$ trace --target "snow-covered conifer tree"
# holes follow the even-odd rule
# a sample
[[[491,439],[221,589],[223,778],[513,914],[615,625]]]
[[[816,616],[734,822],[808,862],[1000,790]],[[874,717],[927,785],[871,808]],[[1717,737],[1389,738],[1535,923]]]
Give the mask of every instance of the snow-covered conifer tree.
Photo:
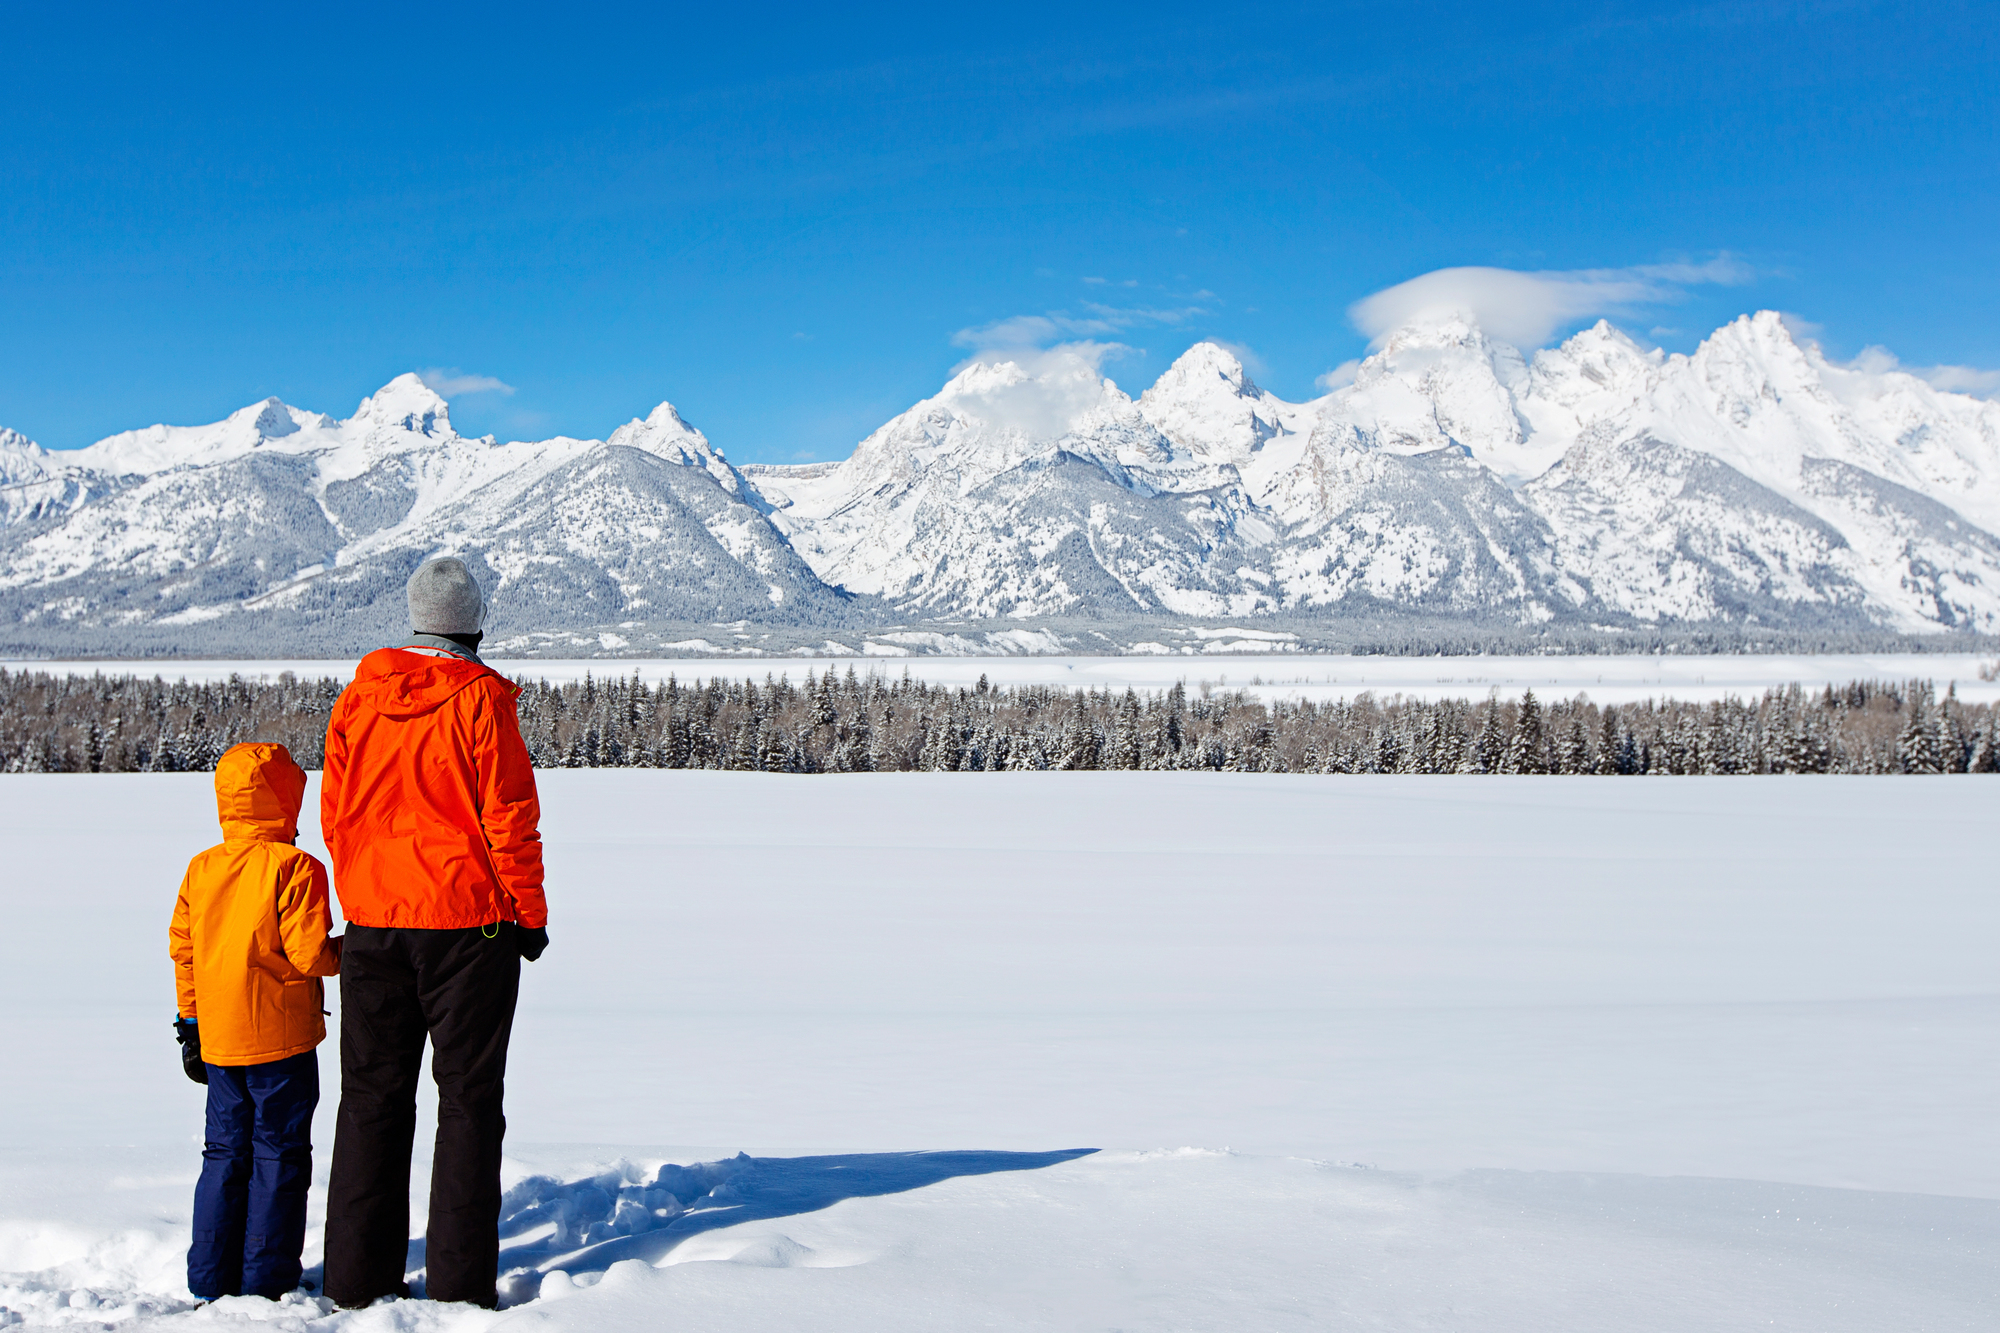
[[[1572,713],[1558,743],[1556,759],[1553,771],[1562,774],[1580,774],[1589,772],[1588,742],[1581,713]]]
[[[1517,712],[1515,726],[1497,771],[1510,774],[1538,774],[1547,772],[1542,723],[1542,710],[1531,689],[1525,691]]]
[[[1479,729],[1472,756],[1472,771],[1480,773],[1494,773],[1502,771],[1506,747],[1497,693],[1489,694],[1481,711]]]
[[[1913,680],[1907,689],[1908,708],[1907,720],[1897,742],[1896,757],[1903,773],[1934,774],[1945,771],[1944,757],[1940,751],[1939,736],[1932,714],[1932,691],[1928,681]]]
[[[2000,772],[2000,707],[1989,711],[1985,727],[1975,733],[1967,764],[1967,772],[1977,774],[1988,774]]]

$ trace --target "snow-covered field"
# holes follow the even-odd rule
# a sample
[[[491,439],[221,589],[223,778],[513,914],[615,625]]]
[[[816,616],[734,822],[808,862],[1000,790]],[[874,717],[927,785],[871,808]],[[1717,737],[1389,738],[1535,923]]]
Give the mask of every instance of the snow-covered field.
[[[202,1098],[177,1067],[163,929],[184,858],[215,838],[208,779],[199,775],[0,777],[0,1307],[0,1322],[179,1327],[688,1329],[1006,1329],[1947,1330],[2000,1327],[2000,980],[2000,897],[1992,886],[1992,784],[1961,778],[1561,779],[1102,774],[785,776],[611,770],[544,773],[554,947],[527,971],[509,1092],[512,1308],[496,1315],[415,1301],[354,1315],[242,1300],[192,1312],[180,1279]],[[337,1073],[330,1045],[317,1139],[323,1178]]]
[[[756,679],[783,673],[801,681],[807,671],[877,671],[894,678],[905,670],[928,683],[971,686],[983,675],[994,684],[1164,690],[1175,684],[1246,690],[1260,697],[1347,699],[1365,691],[1425,698],[1483,698],[1492,689],[1513,697],[1530,688],[1545,696],[1570,697],[1582,691],[1601,704],[1667,697],[1704,702],[1730,695],[1751,699],[1767,689],[1797,683],[1809,688],[1861,679],[1930,679],[1940,694],[1953,683],[1967,702],[2000,702],[2000,682],[1980,679],[2000,666],[1991,655],[1885,654],[1509,657],[1420,657],[1301,655],[1192,660],[1181,657],[988,657],[928,656],[913,659],[859,660],[848,658],[491,660],[495,668],[517,679],[561,681],[638,673],[644,680]],[[268,680],[287,670],[303,678],[351,675],[355,660],[0,661],[7,670],[154,675],[197,681],[222,680],[233,674]]]

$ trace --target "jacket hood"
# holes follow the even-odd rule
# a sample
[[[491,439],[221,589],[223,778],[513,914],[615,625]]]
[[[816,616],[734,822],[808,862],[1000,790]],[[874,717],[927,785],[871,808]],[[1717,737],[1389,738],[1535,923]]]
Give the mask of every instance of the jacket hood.
[[[431,713],[481,677],[503,678],[482,663],[457,656],[438,656],[398,648],[377,650],[361,660],[349,689],[359,691],[362,700],[381,715],[396,718],[412,718]]]
[[[220,758],[214,774],[219,818],[225,838],[288,842],[295,838],[307,777],[281,743],[253,742],[235,745]]]

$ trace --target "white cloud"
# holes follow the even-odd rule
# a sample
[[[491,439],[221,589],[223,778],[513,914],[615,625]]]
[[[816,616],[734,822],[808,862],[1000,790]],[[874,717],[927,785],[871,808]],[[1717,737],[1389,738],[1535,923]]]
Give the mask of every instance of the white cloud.
[[[953,369],[955,375],[975,365],[995,366],[1001,373],[968,378],[969,382],[955,385],[951,398],[952,405],[986,424],[1022,432],[1036,439],[1054,439],[1070,431],[1080,419],[1103,401],[1105,390],[1101,368],[1103,361],[1130,353],[1132,349],[1121,344],[1085,340],[1045,348],[984,349]]]
[[[1927,367],[1905,365],[1889,350],[1877,344],[1865,348],[1845,366],[1848,370],[1875,375],[1897,372],[1911,375],[1942,391],[1984,396],[2000,391],[2000,370],[1984,370],[1968,366],[1942,365]]]
[[[1966,366],[1941,365],[1933,367],[1916,369],[1911,371],[1941,390],[1967,393],[1984,396],[2000,390],[2000,370],[1984,370]]]
[[[1824,333],[1824,326],[1793,312],[1780,312],[1780,320],[1794,341],[1801,344],[1809,343],[1818,344],[1821,340]]]
[[[433,367],[419,372],[420,379],[436,393],[448,399],[464,395],[490,392],[510,396],[515,393],[515,388],[492,376],[464,373],[458,367],[446,368]]]
[[[1043,314],[1015,316],[978,327],[962,329],[953,335],[952,344],[977,350],[1037,348],[1064,341],[1098,338],[1140,327],[1177,325],[1206,312],[1201,306],[1169,309],[1115,307],[1086,302],[1080,315],[1058,310]]]
[[[1315,378],[1314,384],[1324,391],[1331,392],[1353,383],[1356,377],[1360,364],[1359,359],[1351,359]]]
[[[1753,275],[1747,265],[1725,255],[1701,264],[1676,263],[1617,269],[1527,272],[1485,267],[1448,268],[1431,272],[1366,297],[1348,309],[1354,324],[1378,346],[1390,333],[1413,322],[1457,316],[1471,320],[1492,337],[1527,350],[1547,345],[1562,324],[1593,315],[1623,314],[1636,308],[1675,301],[1692,285],[1747,283]]]
[[[1060,312],[1048,315],[1025,315],[1012,317],[981,326],[961,329],[950,339],[955,346],[982,349],[1034,348],[1059,340],[1065,336],[1100,334],[1114,331],[1114,326],[1102,320],[1080,319]]]

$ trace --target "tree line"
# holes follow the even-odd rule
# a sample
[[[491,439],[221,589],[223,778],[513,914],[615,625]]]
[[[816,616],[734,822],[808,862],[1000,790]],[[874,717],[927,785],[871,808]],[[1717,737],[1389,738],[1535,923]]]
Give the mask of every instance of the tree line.
[[[2000,771],[2000,708],[1960,702],[1953,685],[1940,699],[1928,681],[1863,681],[1817,690],[1775,688],[1754,699],[1597,705],[1586,697],[1425,701],[1363,694],[1344,701],[1259,700],[1244,691],[1071,689],[1043,685],[950,687],[849,669],[804,678],[714,679],[649,685],[637,676],[523,685],[518,703],[523,736],[537,767],[642,767],[803,773],[1126,769],[1248,772],[1544,774],[1985,773]],[[228,746],[249,738],[282,741],[308,769],[321,765],[326,721],[344,685],[333,678],[168,683],[160,678],[0,671],[0,772],[145,772],[210,770]]]

